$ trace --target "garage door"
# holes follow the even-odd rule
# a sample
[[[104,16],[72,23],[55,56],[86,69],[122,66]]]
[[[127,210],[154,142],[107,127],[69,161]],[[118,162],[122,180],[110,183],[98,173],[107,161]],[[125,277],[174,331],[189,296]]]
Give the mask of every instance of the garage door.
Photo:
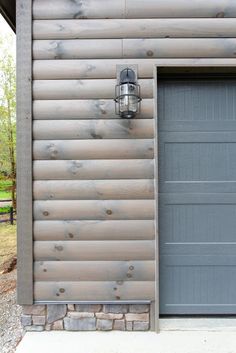
[[[176,78],[161,80],[158,85],[159,177],[159,227],[160,249],[160,314],[236,314],[236,79],[228,77],[217,77],[200,77]]]

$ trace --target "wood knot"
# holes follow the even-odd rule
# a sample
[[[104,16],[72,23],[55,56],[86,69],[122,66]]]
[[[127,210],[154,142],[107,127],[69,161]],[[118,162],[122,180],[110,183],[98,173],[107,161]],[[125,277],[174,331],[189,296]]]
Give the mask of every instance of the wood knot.
[[[61,293],[65,293],[65,289],[64,288],[60,288],[59,291]]]
[[[128,273],[127,272],[127,277],[130,278],[132,278],[132,274]]]
[[[106,209],[106,213],[109,215],[110,215],[112,214],[112,210],[108,209],[107,211]]]
[[[217,19],[218,18],[224,18],[225,16],[225,15],[223,11],[216,14]]]
[[[129,267],[129,270],[132,270],[130,271],[134,270],[134,266],[132,265]]]
[[[55,245],[55,249],[59,251],[62,251],[63,250],[63,246],[59,245]]]
[[[49,214],[49,212],[48,211],[44,211],[43,214],[44,216],[48,216]]]
[[[148,50],[147,52],[147,56],[150,57],[152,57],[154,54],[152,50]]]
[[[47,272],[47,269],[43,269],[43,272]]]
[[[69,238],[73,238],[75,236],[71,233],[68,233]]]

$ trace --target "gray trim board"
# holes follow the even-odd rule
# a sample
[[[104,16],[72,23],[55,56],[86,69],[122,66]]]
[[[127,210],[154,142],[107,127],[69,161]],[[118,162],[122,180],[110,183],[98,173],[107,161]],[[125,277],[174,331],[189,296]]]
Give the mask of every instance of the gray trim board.
[[[32,211],[32,0],[18,0],[17,3],[17,243],[18,263],[17,300],[18,304],[33,304],[33,247],[32,224],[33,220]]]
[[[158,113],[157,106],[157,91],[158,73],[155,65],[153,74],[154,80],[154,88],[153,86],[154,94],[154,130],[155,128],[154,135],[154,171],[155,199],[155,251],[156,255],[155,258],[156,263],[155,272],[155,301],[151,307],[150,315],[151,315],[152,330],[159,332],[159,255],[158,257],[159,251],[159,245],[158,222],[158,166],[158,120],[157,111]]]

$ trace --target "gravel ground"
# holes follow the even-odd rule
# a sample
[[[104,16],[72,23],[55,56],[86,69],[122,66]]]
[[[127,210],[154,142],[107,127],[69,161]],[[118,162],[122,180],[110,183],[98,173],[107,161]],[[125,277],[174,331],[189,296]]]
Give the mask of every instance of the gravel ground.
[[[21,308],[20,306],[16,305],[16,291],[15,287],[16,283],[16,270],[6,274],[0,275],[0,353],[14,353],[17,345],[21,339],[23,332],[20,322]]]

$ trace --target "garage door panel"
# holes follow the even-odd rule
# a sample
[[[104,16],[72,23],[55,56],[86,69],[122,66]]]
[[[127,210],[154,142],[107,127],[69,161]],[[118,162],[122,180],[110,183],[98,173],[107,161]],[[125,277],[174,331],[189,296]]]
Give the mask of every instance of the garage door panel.
[[[236,155],[236,79],[185,79],[161,81],[158,88],[159,150],[159,226],[160,248],[160,314],[236,314]]]
[[[159,247],[163,256],[166,254],[170,255],[189,256],[194,256],[196,255],[203,256],[211,254],[212,255],[234,256],[236,252],[236,244],[234,243],[220,243],[216,244],[212,243],[187,243],[189,244],[183,243],[174,243],[170,244],[165,244]],[[215,265],[217,264],[217,257],[214,259],[216,260]]]
[[[166,204],[176,205],[195,204],[226,204],[224,205],[232,204],[230,205],[236,204],[236,193],[164,193],[160,192],[159,196],[160,200],[161,203]]]
[[[236,179],[236,143],[186,143],[165,143],[164,150],[164,168],[163,172],[164,174],[163,179],[166,181],[185,181],[189,182],[194,181],[231,181]]]
[[[236,94],[236,79],[230,79],[225,80],[221,79],[197,79],[190,78],[188,79],[172,79],[159,82],[158,97],[159,111],[160,121],[179,121],[183,120],[190,121],[223,121],[228,120],[232,121],[236,120],[236,102],[235,98]]]
[[[236,121],[232,121],[228,120],[224,121],[188,121],[181,119],[183,120],[177,121],[162,121],[161,123],[162,131],[177,132],[191,132],[195,131],[200,132],[210,132],[225,131],[225,132],[229,131],[236,130]]]
[[[160,245],[175,243],[195,243],[199,242],[203,243],[208,242],[215,243],[236,242],[236,204],[194,204],[188,203],[180,205],[181,204],[171,204],[163,205],[162,201],[160,204],[160,213],[162,216],[159,221],[159,227],[164,236],[160,238]]]
[[[236,143],[236,132],[228,131],[220,131],[206,132],[202,131],[201,133],[199,132],[191,132],[193,131],[185,132],[181,132],[171,131],[167,134],[164,132],[160,132],[159,137],[160,140],[165,143],[192,143],[194,142],[199,143],[203,142],[208,143],[221,142],[227,142]]]
[[[165,267],[165,274],[161,279],[160,285],[161,293],[165,294],[165,305],[162,305],[161,309],[162,313],[183,314],[199,313],[212,314],[236,313],[235,295],[236,287],[235,279],[236,277],[236,266],[218,266],[214,265],[196,266],[191,265],[187,266],[173,264],[174,266],[169,265]]]
[[[211,181],[213,182],[206,181],[199,181],[193,180],[195,181],[190,181],[187,183],[184,181],[160,181],[160,184],[162,192],[165,192],[174,193],[178,190],[178,193],[236,193],[236,182],[234,181]]]
[[[213,255],[205,254],[195,255],[189,254],[183,257],[182,254],[180,255],[162,255],[161,257],[161,261],[162,265],[165,265],[169,267],[174,266],[180,267],[197,266],[215,266],[217,262],[217,266],[236,266],[236,255],[230,255],[220,254]]]

